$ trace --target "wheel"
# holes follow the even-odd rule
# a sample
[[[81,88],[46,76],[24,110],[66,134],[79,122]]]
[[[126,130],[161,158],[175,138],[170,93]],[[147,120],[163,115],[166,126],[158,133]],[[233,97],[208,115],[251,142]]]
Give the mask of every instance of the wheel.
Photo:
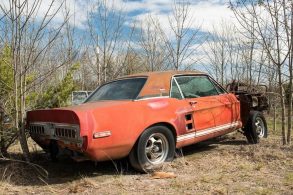
[[[133,148],[129,156],[130,163],[132,167],[141,172],[147,172],[145,173],[151,172],[161,167],[164,162],[173,160],[175,152],[175,144],[174,137],[171,131],[167,127],[163,126],[154,126],[147,129],[142,133],[137,142]]]
[[[268,133],[266,121],[262,113],[258,111],[251,111],[250,114],[248,121],[244,129],[244,133],[249,143],[254,144],[259,143],[259,139],[262,138],[266,138]]]

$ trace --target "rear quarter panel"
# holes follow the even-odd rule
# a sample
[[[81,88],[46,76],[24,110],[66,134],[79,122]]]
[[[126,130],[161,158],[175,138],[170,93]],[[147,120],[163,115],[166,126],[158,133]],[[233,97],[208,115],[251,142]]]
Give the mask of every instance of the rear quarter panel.
[[[88,135],[88,147],[86,151],[90,156],[101,157],[99,160],[106,160],[107,156],[112,159],[120,158],[128,155],[137,140],[143,131],[154,124],[161,123],[167,123],[173,126],[175,130],[175,134],[179,134],[185,132],[184,114],[191,111],[190,106],[186,102],[171,98],[156,98],[158,99],[140,100],[131,102],[102,110],[98,109],[92,113],[95,121],[93,124],[92,128]],[[112,135],[104,138],[93,139],[93,133],[100,131],[111,131]]]

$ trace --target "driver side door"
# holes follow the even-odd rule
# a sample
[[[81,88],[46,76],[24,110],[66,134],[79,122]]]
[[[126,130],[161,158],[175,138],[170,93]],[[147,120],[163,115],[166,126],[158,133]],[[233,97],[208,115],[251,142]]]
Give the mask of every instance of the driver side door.
[[[212,81],[208,76],[204,75],[183,75],[181,76],[177,76],[172,79],[174,79],[173,83],[177,85],[182,97],[182,101],[186,101],[190,106],[192,110],[193,128],[189,129],[188,128],[186,133],[195,132],[195,137],[198,137],[206,135],[212,135],[217,129],[221,130],[223,125],[231,120],[232,109],[233,102],[228,98],[229,94],[225,92],[222,88]],[[229,121],[224,120],[228,119]]]

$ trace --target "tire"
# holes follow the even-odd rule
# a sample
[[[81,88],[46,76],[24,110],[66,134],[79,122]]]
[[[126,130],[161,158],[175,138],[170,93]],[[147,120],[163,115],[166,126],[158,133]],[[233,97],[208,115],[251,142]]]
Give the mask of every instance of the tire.
[[[164,162],[171,161],[173,160],[175,152],[175,142],[174,137],[170,129],[164,126],[154,126],[145,130],[141,135],[129,155],[130,165],[131,163],[132,167],[138,171],[146,173],[152,172],[157,169],[161,168]]]
[[[262,113],[258,111],[251,111],[250,114],[249,118],[246,125],[244,129],[244,133],[248,141],[248,143],[252,144],[256,144],[259,143],[260,138],[266,138],[268,134],[267,125],[266,121]]]

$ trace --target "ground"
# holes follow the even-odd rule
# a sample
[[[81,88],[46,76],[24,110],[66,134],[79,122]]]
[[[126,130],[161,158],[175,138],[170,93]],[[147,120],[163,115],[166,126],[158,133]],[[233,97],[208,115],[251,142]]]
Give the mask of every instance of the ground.
[[[162,171],[169,173],[173,173],[176,177],[160,179],[154,179],[151,174],[141,174],[133,170],[125,159],[118,161],[98,163],[88,162],[77,163],[69,159],[62,159],[57,162],[50,162],[48,155],[36,148],[34,144],[31,144],[33,155],[33,164],[26,164],[21,162],[9,161],[1,161],[0,174],[2,178],[0,185],[0,194],[234,194],[293,194],[293,146],[282,146],[280,136],[276,133],[271,132],[267,139],[262,139],[260,143],[256,145],[248,145],[245,138],[241,133],[235,133],[224,137],[193,145],[185,148],[179,153],[181,157],[177,157],[174,161],[165,165]],[[10,157],[19,158],[20,154],[18,150],[19,146],[15,145]]]

